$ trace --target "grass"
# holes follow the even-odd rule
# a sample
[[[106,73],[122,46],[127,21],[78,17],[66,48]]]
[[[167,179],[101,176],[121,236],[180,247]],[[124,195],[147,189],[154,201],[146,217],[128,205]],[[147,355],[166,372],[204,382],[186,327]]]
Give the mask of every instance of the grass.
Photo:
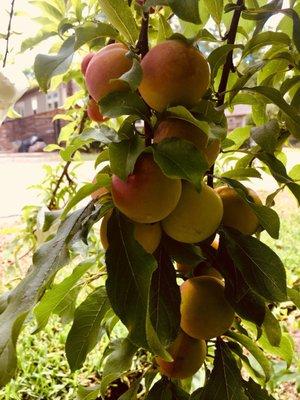
[[[16,378],[11,381],[6,387],[0,390],[0,400],[75,400],[78,383],[87,384],[86,375],[94,382],[101,353],[99,347],[92,352],[82,371],[71,374],[64,352],[64,346],[70,325],[62,326],[57,318],[53,316],[44,331],[32,335],[34,324],[32,320],[22,333],[18,344],[19,370]],[[287,269],[288,284],[290,285],[299,278],[300,253],[297,249],[297,243],[300,237],[300,215],[294,207],[289,207],[289,200],[284,193],[279,199],[277,209],[282,219],[281,226],[281,232],[279,240],[275,241],[264,232],[261,237],[281,258]],[[280,379],[280,374],[274,378],[274,385],[277,386],[276,398],[282,400],[296,400],[298,397],[294,383],[295,377],[295,375],[285,375]],[[298,323],[296,318],[287,322],[286,329],[299,330],[299,312],[298,315]],[[282,363],[278,362],[278,369]]]

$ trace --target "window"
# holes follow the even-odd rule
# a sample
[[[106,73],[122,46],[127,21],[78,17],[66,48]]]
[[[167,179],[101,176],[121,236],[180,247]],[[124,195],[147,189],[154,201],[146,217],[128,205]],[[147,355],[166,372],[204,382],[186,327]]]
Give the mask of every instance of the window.
[[[38,113],[37,112],[38,105],[37,98],[35,95],[33,98],[32,96],[31,102],[31,106],[33,113],[34,114]]]
[[[15,111],[22,117],[26,116],[25,115],[25,106],[23,102],[18,102],[20,103],[16,103],[15,106]]]
[[[58,108],[59,100],[58,102],[59,97],[58,92],[51,92],[53,93],[48,93],[46,97],[47,99],[47,106],[48,110],[54,109]]]

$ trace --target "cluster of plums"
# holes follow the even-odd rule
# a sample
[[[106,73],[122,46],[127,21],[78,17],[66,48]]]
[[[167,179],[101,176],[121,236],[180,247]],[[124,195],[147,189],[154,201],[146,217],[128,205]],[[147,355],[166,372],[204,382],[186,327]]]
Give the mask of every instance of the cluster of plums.
[[[234,189],[225,186],[213,189],[203,182],[202,189],[199,193],[192,184],[186,181],[165,176],[150,154],[142,154],[136,162],[133,173],[124,181],[114,174],[110,189],[101,188],[93,194],[94,199],[108,193],[111,195],[115,206],[134,223],[135,238],[148,253],[153,253],[161,242],[162,230],[170,237],[179,242],[195,244],[210,238],[218,229],[221,224],[234,228],[247,235],[251,235],[257,231],[259,224],[258,219],[249,205],[244,202]],[[211,267],[198,269],[198,273],[191,277],[191,267],[184,265],[177,265],[177,269],[189,278],[181,285],[181,329],[179,335],[169,348],[169,352],[173,358],[173,362],[168,362],[158,357],[156,361],[162,374],[174,378],[185,378],[194,374],[203,364],[206,354],[206,341],[224,334],[232,325],[234,318],[234,312],[224,295],[224,283],[221,275]],[[160,113],[170,106],[175,105],[191,106],[197,103],[208,89],[210,78],[209,65],[201,53],[194,47],[181,40],[167,40],[151,49],[141,61],[143,76],[139,89],[139,93],[147,104],[154,110]],[[83,59],[82,68],[90,98],[88,109],[89,117],[101,123],[104,119],[99,110],[98,103],[107,94],[116,91],[128,90],[127,83],[117,79],[132,67],[132,59],[127,56],[128,50],[123,44],[115,43],[105,47],[95,54],[89,54]],[[213,164],[219,154],[220,144],[218,140],[208,140],[207,136],[197,127],[180,118],[161,118],[154,128],[153,142],[158,143],[164,139],[173,137],[185,139],[193,143],[206,159],[209,166]],[[108,249],[107,224],[111,214],[107,213],[102,221],[100,237],[104,248]],[[262,204],[256,193],[249,189],[248,194],[256,204]]]

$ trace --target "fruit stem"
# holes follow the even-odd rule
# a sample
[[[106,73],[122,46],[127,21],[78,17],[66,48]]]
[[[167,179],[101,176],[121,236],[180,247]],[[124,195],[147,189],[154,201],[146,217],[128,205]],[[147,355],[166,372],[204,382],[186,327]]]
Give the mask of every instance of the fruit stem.
[[[217,94],[217,108],[223,105],[225,100],[225,96],[230,72],[234,70],[233,59],[233,51],[230,51],[227,56],[223,69],[221,78]],[[238,27],[241,14],[245,7],[244,4],[244,0],[237,0],[237,6],[234,11],[229,31],[226,35],[227,40],[227,44],[234,44],[235,42]],[[214,164],[212,166],[207,175],[207,182],[208,186],[213,187]]]

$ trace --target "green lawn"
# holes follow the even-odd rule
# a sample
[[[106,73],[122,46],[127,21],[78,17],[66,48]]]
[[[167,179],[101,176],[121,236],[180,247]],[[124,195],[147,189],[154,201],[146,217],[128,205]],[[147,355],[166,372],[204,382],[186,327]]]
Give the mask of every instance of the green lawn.
[[[19,369],[18,376],[7,385],[5,389],[0,390],[0,400],[29,400],[33,399],[46,400],[76,400],[76,389],[79,381],[86,386],[87,382],[85,377],[89,376],[94,383],[101,352],[96,348],[89,357],[84,370],[71,375],[64,353],[64,344],[70,325],[62,326],[56,318],[52,318],[45,330],[35,335],[32,334],[34,324],[33,320],[23,332],[18,343]],[[288,284],[292,285],[300,276],[300,253],[299,249],[300,227],[300,214],[296,208],[290,206],[290,196],[285,193],[278,199],[277,210],[282,218],[280,238],[276,241],[272,240],[266,233],[262,233],[262,238],[281,258],[287,269]],[[277,389],[276,398],[280,400],[297,400],[296,388],[294,383],[295,375],[287,375],[281,372],[284,366],[279,360],[275,367],[278,373],[272,382]],[[284,317],[286,330],[299,331],[299,314],[295,310],[292,318]],[[287,311],[283,308],[282,315],[284,316]],[[297,360],[293,367],[296,372]],[[298,340],[295,334],[296,345]]]

